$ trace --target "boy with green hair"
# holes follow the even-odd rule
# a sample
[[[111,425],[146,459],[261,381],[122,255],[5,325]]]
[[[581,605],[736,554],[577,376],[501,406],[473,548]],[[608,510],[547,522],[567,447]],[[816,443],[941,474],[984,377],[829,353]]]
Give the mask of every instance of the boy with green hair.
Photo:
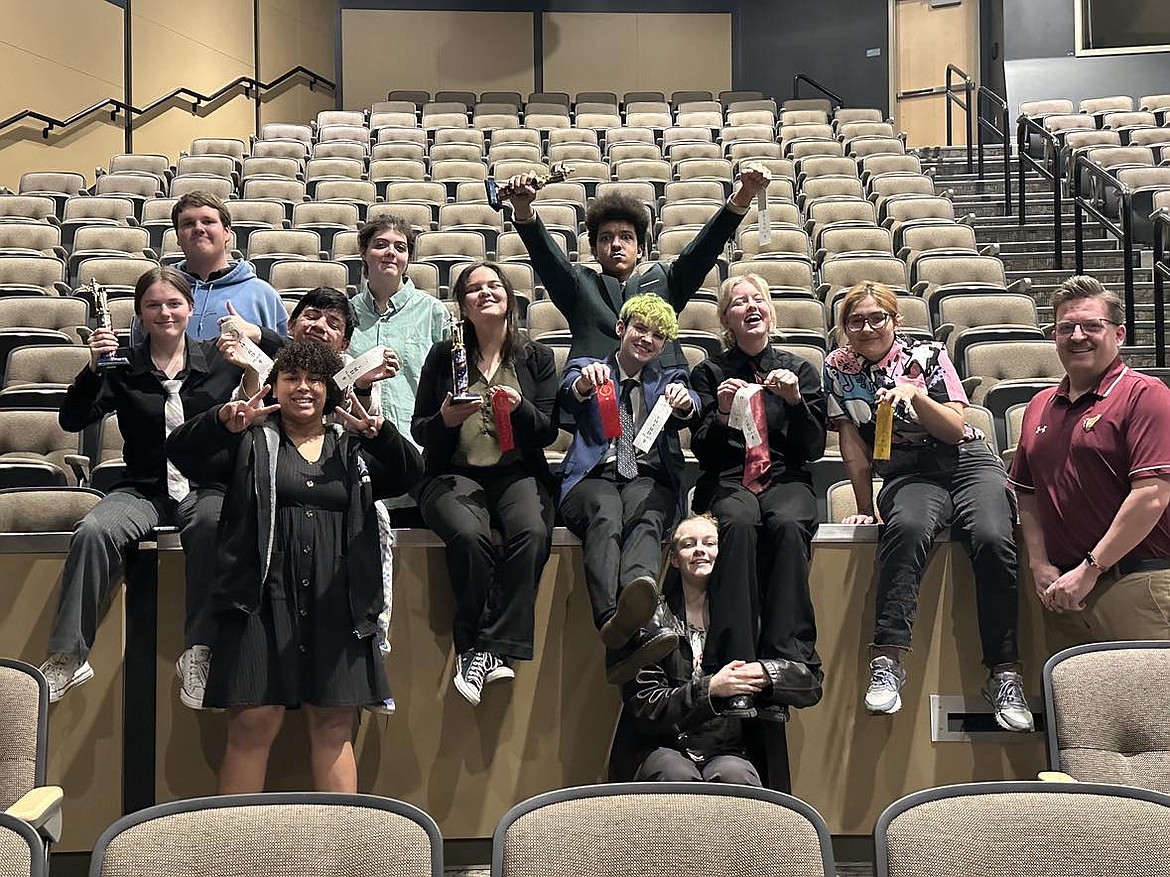
[[[567,527],[582,540],[585,577],[595,621],[607,650],[606,677],[617,685],[634,677],[639,669],[664,657],[677,646],[677,635],[653,624],[658,605],[657,585],[663,539],[680,517],[685,503],[682,454],[677,431],[695,421],[700,407],[684,367],[662,367],[659,360],[668,341],[678,337],[678,320],[671,305],[655,293],[633,296],[623,304],[615,329],[619,350],[604,359],[584,358],[569,360],[558,396],[558,406],[576,420],[576,434],[562,464],[561,513]]]

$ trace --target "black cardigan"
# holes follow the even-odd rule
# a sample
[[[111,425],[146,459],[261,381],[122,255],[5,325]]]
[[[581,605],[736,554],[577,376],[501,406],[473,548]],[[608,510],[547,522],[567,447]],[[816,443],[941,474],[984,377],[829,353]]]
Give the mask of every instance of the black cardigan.
[[[544,454],[544,448],[553,443],[559,433],[553,414],[558,387],[554,353],[548,346],[535,342],[527,342],[515,348],[512,364],[520,384],[521,403],[512,414],[514,438],[525,468],[541,479],[551,482],[551,476]],[[453,385],[450,340],[442,340],[432,345],[421,371],[411,427],[412,436],[423,448],[424,471],[426,476],[435,476],[449,471],[460,431],[459,427],[450,428],[445,425],[439,412],[443,401]]]
[[[219,405],[175,429],[165,444],[168,456],[188,478],[228,484],[218,530],[218,550],[213,598],[217,610],[236,610],[252,615],[259,607],[273,552],[275,453],[280,438],[275,416],[240,433],[229,432],[219,419]],[[361,638],[374,635],[384,600],[379,536],[374,499],[404,494],[422,475],[419,454],[388,420],[374,438],[342,434],[338,447],[346,462],[350,499],[346,520],[347,581],[355,635]]]

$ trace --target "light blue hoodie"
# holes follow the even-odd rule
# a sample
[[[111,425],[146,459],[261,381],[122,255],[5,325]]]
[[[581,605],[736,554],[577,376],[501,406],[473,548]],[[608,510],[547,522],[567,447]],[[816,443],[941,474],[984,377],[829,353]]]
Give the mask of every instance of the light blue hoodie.
[[[229,300],[239,316],[251,323],[274,330],[282,336],[287,336],[288,328],[287,312],[281,299],[272,286],[257,277],[250,263],[242,259],[231,264],[226,274],[204,281],[188,272],[184,261],[175,266],[190,282],[196,306],[187,327],[187,335],[196,340],[216,340],[219,336],[219,319],[228,315],[227,306]]]

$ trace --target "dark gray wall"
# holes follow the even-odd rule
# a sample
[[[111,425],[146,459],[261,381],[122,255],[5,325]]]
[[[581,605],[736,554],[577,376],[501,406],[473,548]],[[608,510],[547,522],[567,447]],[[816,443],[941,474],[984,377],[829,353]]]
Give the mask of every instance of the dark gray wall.
[[[889,113],[889,29],[887,4],[878,0],[786,0],[782,2],[750,2],[741,3],[740,23],[742,31],[734,41],[736,53],[742,55],[742,87],[759,89],[780,97],[791,97],[793,75],[804,72],[842,96],[847,105],[880,108]],[[881,53],[875,57],[867,57],[867,51],[875,49]]]
[[[1004,76],[1008,100],[1015,115],[1021,102],[1045,98],[1065,97],[1077,102],[1084,98],[1112,95],[1130,95],[1136,99],[1144,94],[1165,92],[1170,79],[1170,53],[1149,53],[1074,58],[1075,24],[1073,0],[1002,0],[1004,39]]]
[[[849,105],[877,107],[888,113],[889,76],[888,9],[883,0],[649,0],[479,0],[337,0],[339,13],[342,8],[433,9],[473,9],[482,11],[637,12],[730,12],[732,16],[732,80],[734,89],[756,89],[782,100],[792,96],[792,79],[796,73],[805,73],[840,95]],[[872,48],[881,51],[878,57],[867,58],[865,53]],[[802,85],[802,97],[814,94]],[[538,68],[537,82],[543,81]]]

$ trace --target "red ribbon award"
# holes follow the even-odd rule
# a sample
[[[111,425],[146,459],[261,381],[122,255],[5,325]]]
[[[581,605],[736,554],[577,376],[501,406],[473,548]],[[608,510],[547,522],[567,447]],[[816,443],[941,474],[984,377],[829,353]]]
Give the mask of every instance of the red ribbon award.
[[[493,389],[491,393],[491,403],[495,420],[497,439],[501,453],[506,453],[515,449],[515,444],[513,430],[511,421],[510,398],[505,388],[501,386]]]
[[[606,439],[614,439],[622,436],[622,430],[618,408],[615,386],[612,380],[608,380],[598,386],[596,392],[600,416],[603,430],[603,434]]]

